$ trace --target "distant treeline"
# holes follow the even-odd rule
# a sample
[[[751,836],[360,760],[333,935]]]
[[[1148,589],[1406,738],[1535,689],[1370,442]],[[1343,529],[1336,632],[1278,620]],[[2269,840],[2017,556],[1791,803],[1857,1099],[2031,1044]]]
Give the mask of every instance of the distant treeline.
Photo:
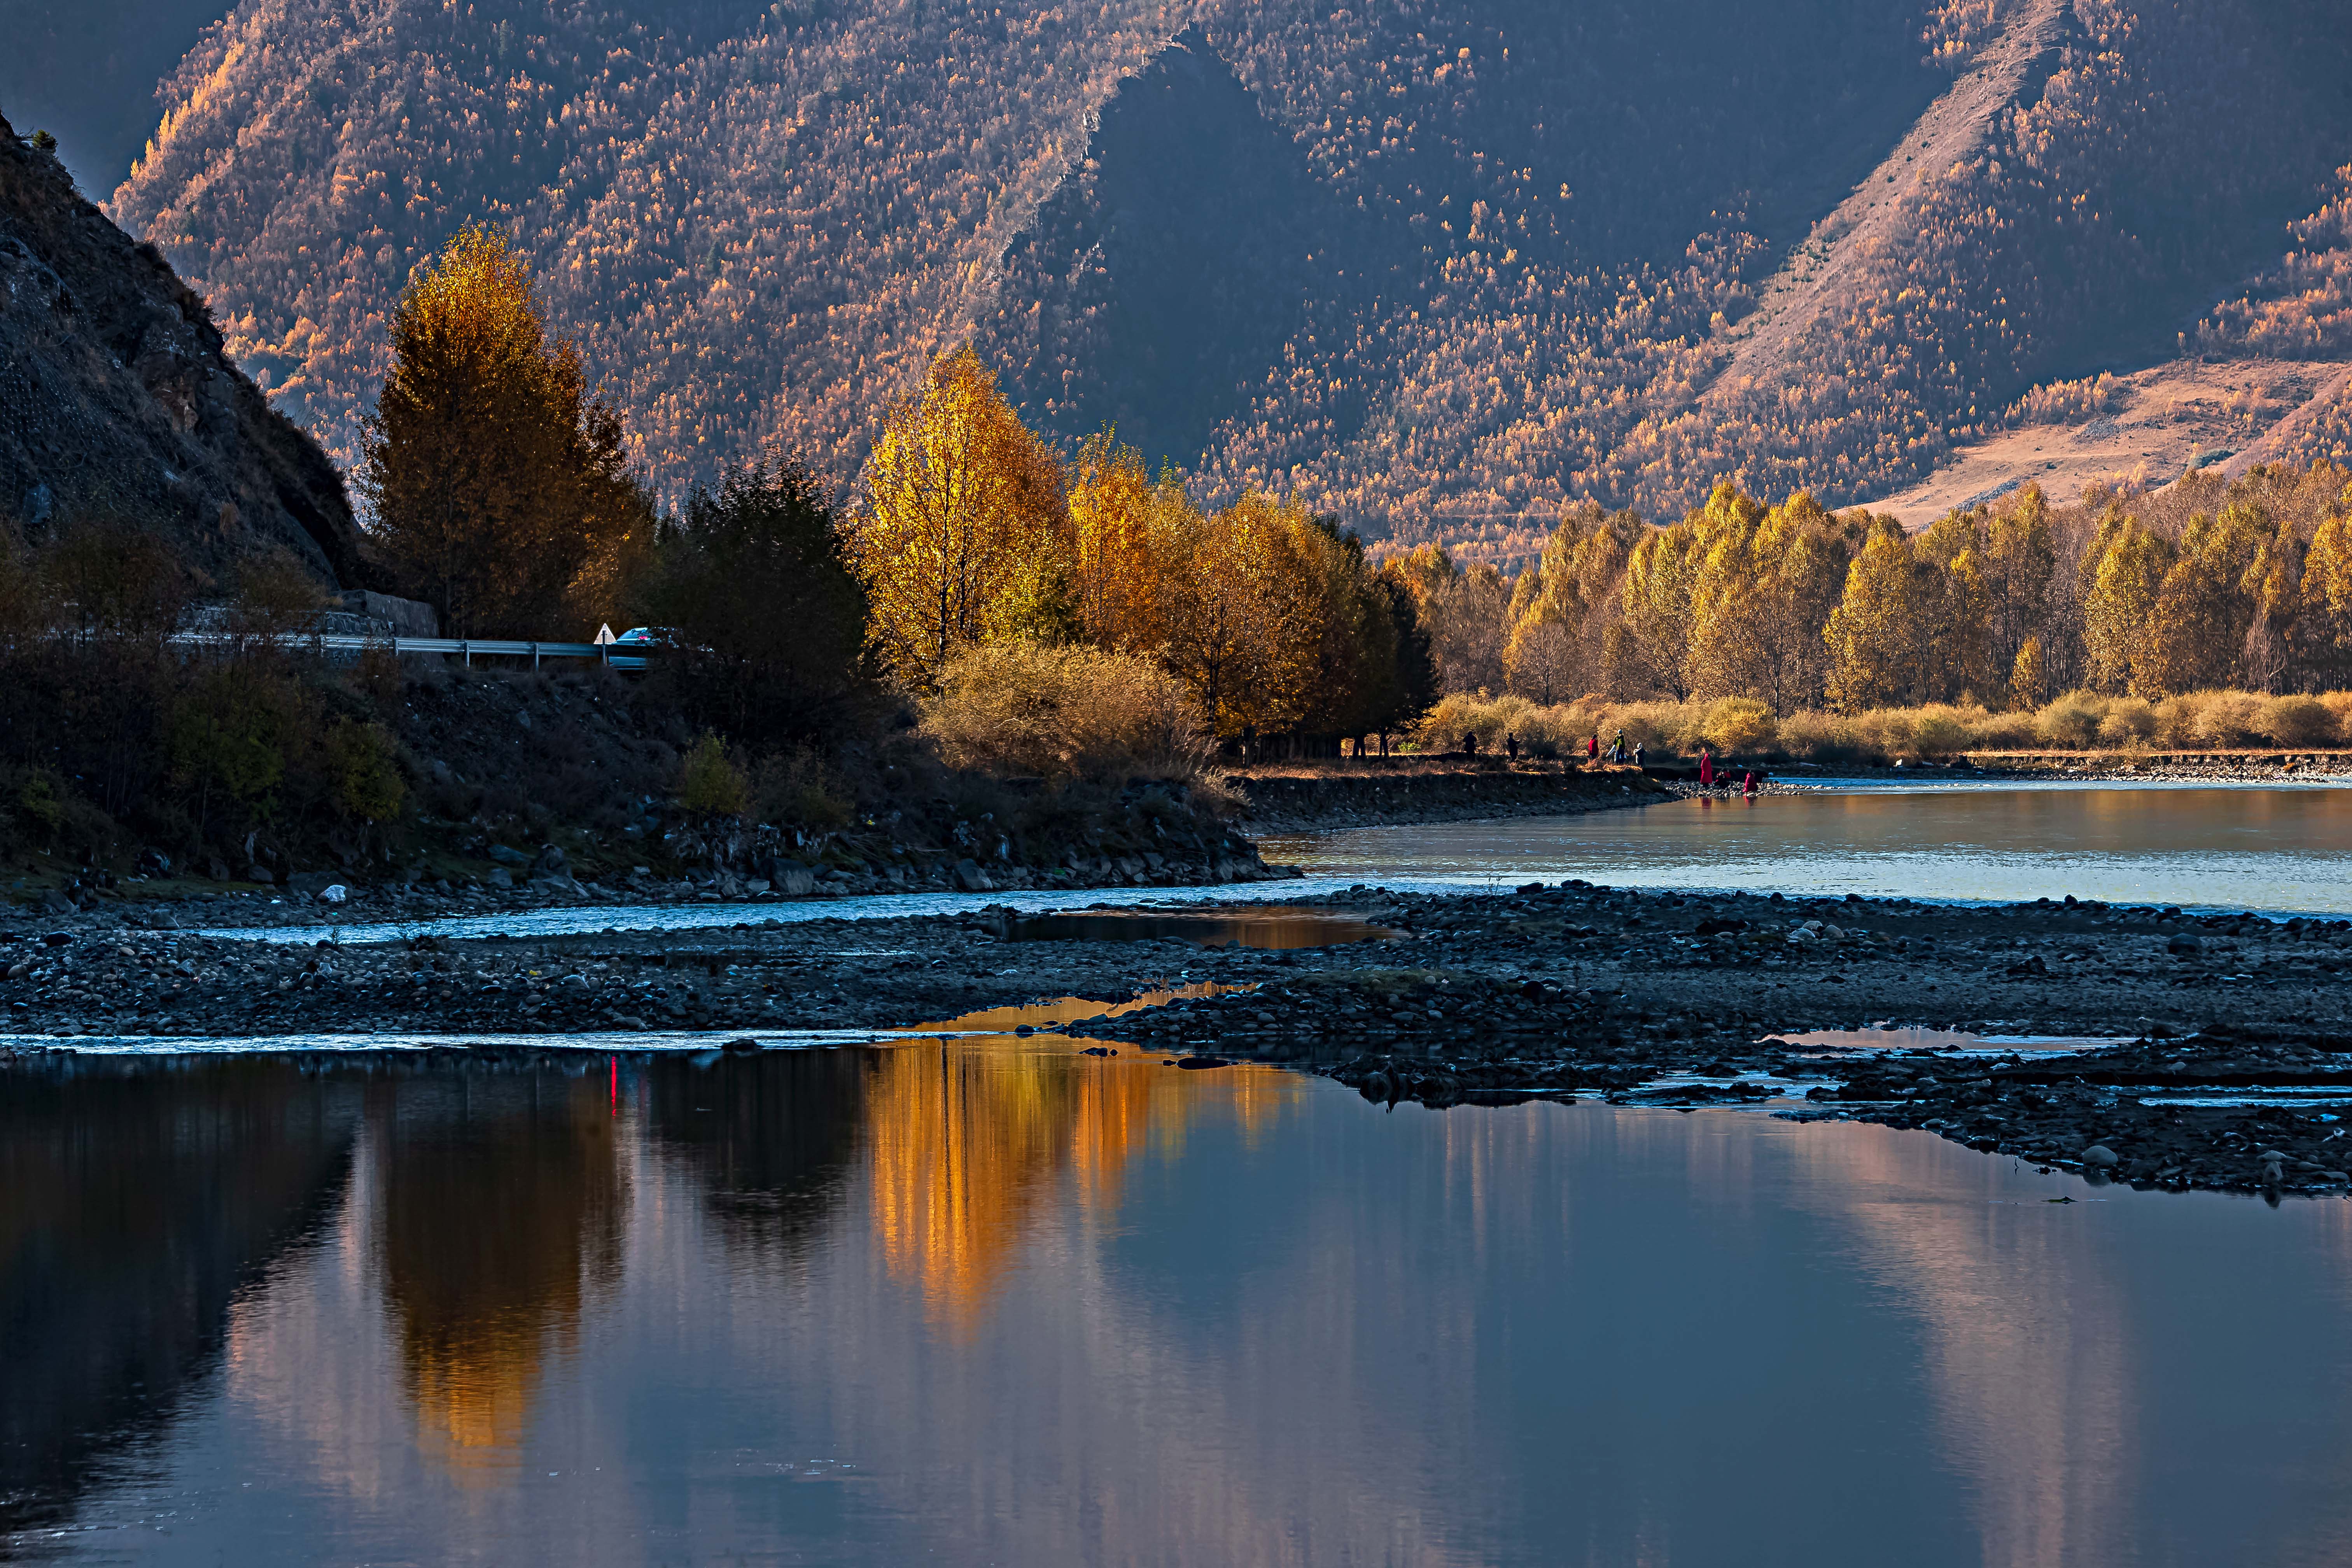
[[[1416,592],[1447,691],[1511,693],[1537,701],[1752,699],[1779,714],[1958,703],[2032,711],[2070,689],[2151,700],[2216,688],[2287,694],[2344,688],[2352,669],[2352,473],[2324,462],[2302,468],[2258,468],[2235,480],[2196,473],[2157,493],[2095,490],[2075,503],[2057,505],[2027,485],[1991,506],[1955,511],[1915,535],[1888,517],[1826,511],[1802,491],[1770,508],[1727,483],[1703,507],[1664,528],[1587,505],[1569,510],[1535,564],[1514,580],[1486,565],[1460,569],[1437,548],[1423,546],[1397,563]]]

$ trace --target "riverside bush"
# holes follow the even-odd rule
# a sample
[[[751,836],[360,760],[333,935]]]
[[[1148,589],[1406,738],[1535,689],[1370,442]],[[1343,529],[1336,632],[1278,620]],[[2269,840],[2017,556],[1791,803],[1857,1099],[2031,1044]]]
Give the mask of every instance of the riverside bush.
[[[1004,776],[1032,776],[1055,781],[1107,781],[1138,774],[1191,783],[1203,778],[1212,750],[1202,721],[1181,684],[1150,660],[1079,647],[1049,647],[1009,641],[973,647],[947,665],[939,693],[921,701],[921,729],[947,764]]]
[[[1805,709],[1778,716],[1748,699],[1613,703],[1590,695],[1569,703],[1540,707],[1522,698],[1449,695],[1433,710],[1417,744],[1423,752],[1454,749],[1464,734],[1475,734],[1484,752],[1492,752],[1510,733],[1538,755],[1547,745],[1573,759],[1584,756],[1586,738],[1598,732],[1604,747],[1619,731],[1654,755],[1693,756],[1703,743],[1723,755],[1829,763],[1885,763],[1909,757],[1948,757],[1969,752],[2051,750],[2341,746],[2352,743],[2352,692],[2273,697],[2238,691],[2194,691],[2153,705],[2139,699],[2072,690],[2033,712],[1994,712],[1969,703],[1872,709],[1848,714]]]

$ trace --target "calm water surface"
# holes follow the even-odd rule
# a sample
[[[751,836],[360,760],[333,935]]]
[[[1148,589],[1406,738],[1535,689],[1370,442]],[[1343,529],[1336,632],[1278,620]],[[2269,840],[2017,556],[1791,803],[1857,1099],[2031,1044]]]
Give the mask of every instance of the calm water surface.
[[[2274,912],[2352,914],[2352,789],[2340,786],[2193,786],[1976,783],[1925,785],[1830,783],[1748,801],[1694,800],[1576,816],[1369,828],[1266,841],[1265,855],[1335,880],[1492,885],[1579,876],[1600,883],[2007,902],[2044,897]]]
[[[71,1563],[1063,1563],[2321,1564],[2352,1555],[2352,1207],[2095,1190],[1907,1132],[1758,1116],[1559,1106],[1386,1112],[1328,1083],[1257,1066],[1200,1073],[1005,1039],[504,1071],[386,1060],[79,1058],[11,1076],[0,1106],[0,1309],[13,1352],[0,1405],[0,1538],[11,1560]]]

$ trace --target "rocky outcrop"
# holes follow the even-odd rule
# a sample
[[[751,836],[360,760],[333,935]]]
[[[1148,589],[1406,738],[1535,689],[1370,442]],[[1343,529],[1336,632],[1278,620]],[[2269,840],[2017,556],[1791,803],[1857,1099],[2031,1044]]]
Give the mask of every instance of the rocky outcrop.
[[[240,560],[282,546],[338,586],[363,586],[367,577],[357,528],[339,473],[310,438],[269,406],[260,391],[227,360],[204,300],[173,273],[152,246],[136,243],[78,193],[54,155],[26,145],[0,118],[0,518],[36,541],[82,520],[125,523],[165,534],[196,569],[225,578]]]

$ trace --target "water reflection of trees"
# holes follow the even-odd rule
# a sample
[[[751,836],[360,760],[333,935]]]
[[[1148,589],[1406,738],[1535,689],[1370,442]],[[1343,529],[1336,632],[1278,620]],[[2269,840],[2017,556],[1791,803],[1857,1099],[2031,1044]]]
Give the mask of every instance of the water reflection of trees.
[[[268,1060],[155,1063],[85,1058],[9,1071],[0,1100],[0,1335],[10,1349],[5,1397],[0,1399],[0,1531],[21,1530],[59,1516],[104,1453],[155,1429],[214,1362],[233,1296],[326,1215],[341,1184],[360,1104],[357,1080]]]
[[[370,1106],[377,1205],[374,1229],[384,1297],[395,1328],[404,1380],[425,1446],[462,1475],[490,1475],[515,1463],[546,1357],[575,1348],[585,1301],[619,1276],[627,1189],[604,1078],[536,1068],[523,1071],[463,1071],[388,1084]]]
[[[931,1315],[967,1330],[975,1324],[1043,1207],[1060,1199],[1058,1184],[1066,1174],[1081,1207],[1114,1205],[1132,1156],[1153,1141],[1171,1153],[1181,1148],[1186,1124],[1212,1100],[1225,1107],[1254,1134],[1269,1116],[1274,1097],[1255,1071],[1177,1072],[1132,1056],[1114,1060],[1058,1052],[940,1045],[885,1051],[877,1059],[869,1092],[873,1221],[890,1271],[921,1289]]]
[[[656,1148],[694,1175],[730,1246],[797,1266],[812,1251],[837,1205],[861,1137],[868,1052],[855,1050],[776,1052],[725,1058],[706,1067],[685,1061],[656,1061],[643,1069],[642,1090],[647,1133]]]

